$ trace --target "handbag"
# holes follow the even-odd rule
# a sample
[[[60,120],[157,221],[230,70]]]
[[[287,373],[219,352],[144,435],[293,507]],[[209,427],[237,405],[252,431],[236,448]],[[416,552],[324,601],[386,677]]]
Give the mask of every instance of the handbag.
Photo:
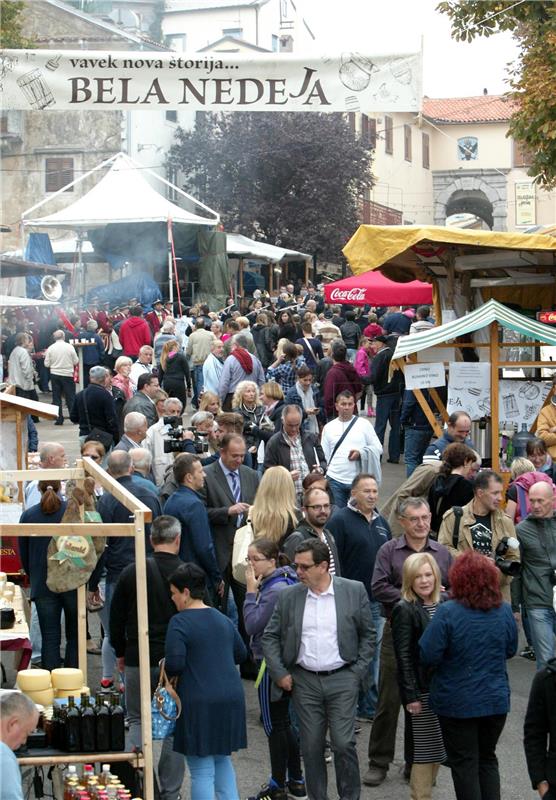
[[[172,734],[175,729],[176,720],[180,717],[182,708],[181,701],[175,689],[175,678],[169,679],[165,671],[165,661],[161,658],[158,684],[153,695],[151,706],[152,728],[152,738],[156,740],[164,739]]]
[[[85,412],[86,419],[89,430],[89,434],[85,437],[85,442],[92,441],[97,441],[101,443],[107,453],[112,448],[114,441],[113,435],[97,427],[91,427],[86,398],[86,390],[84,390],[82,395],[83,399],[83,405]]]
[[[237,530],[234,537],[232,559],[232,575],[235,580],[244,585],[246,584],[245,570],[246,572],[248,549],[254,539],[254,533],[250,518],[248,517],[246,524]]]

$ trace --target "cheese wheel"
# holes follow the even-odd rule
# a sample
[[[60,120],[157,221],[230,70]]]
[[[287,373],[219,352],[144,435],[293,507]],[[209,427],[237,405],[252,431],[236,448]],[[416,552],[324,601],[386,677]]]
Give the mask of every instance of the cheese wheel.
[[[45,690],[51,688],[51,676],[49,670],[39,669],[27,669],[25,670],[20,670],[17,674],[17,686],[22,692],[26,693],[30,691],[33,692]]]
[[[51,674],[52,686],[57,689],[64,690],[78,690],[83,684],[83,674],[80,669],[72,668],[60,668],[52,670]]]
[[[51,688],[40,691],[29,691],[24,693],[34,702],[45,707],[52,706],[54,699],[54,690]]]
[[[75,689],[63,690],[58,689],[56,692],[56,699],[66,699],[72,696],[76,699],[76,701],[80,700],[80,695],[83,694],[90,695],[90,688],[86,686],[82,686]]]

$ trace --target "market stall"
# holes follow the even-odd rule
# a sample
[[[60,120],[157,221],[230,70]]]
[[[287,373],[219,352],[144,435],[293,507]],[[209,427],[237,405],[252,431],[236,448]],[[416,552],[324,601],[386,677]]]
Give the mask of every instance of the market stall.
[[[516,424],[533,432],[539,411],[550,399],[554,390],[551,383],[527,380],[521,377],[509,378],[500,375],[502,369],[556,367],[554,363],[533,360],[519,363],[507,359],[507,349],[516,346],[513,341],[507,342],[507,332],[513,332],[527,338],[523,344],[533,346],[556,344],[556,330],[516,312],[492,299],[481,307],[460,318],[418,334],[398,338],[391,366],[405,372],[406,388],[412,389],[436,436],[441,436],[441,426],[423,395],[422,390],[427,388],[442,419],[446,421],[450,413],[457,410],[466,411],[474,421],[481,420],[489,434],[489,454],[493,470],[505,471],[506,467],[500,445],[502,431],[507,432],[510,424],[513,432]],[[456,341],[461,337],[483,329],[487,331],[489,339],[487,343],[471,343]],[[480,350],[482,357],[477,361],[456,360],[456,353],[467,348]],[[436,389],[448,383],[448,399],[446,407],[440,399]]]
[[[381,273],[371,271],[327,284],[324,289],[326,303],[341,304],[381,306],[396,305],[407,306],[426,304],[431,304],[433,300],[433,290],[431,284],[417,280],[402,282],[393,281]]]
[[[135,550],[138,630],[142,733],[142,751],[64,753],[53,750],[34,755],[31,750],[29,755],[18,759],[20,765],[44,765],[82,763],[128,761],[135,767],[143,770],[144,800],[154,800],[153,775],[153,762],[151,728],[151,699],[146,572],[145,522],[150,522],[152,515],[150,510],[91,459],[85,458],[77,461],[76,467],[71,469],[25,470],[5,470],[0,472],[0,484],[16,482],[20,484],[26,481],[38,479],[67,480],[74,479],[80,486],[88,475],[107,492],[112,493],[129,511],[134,521],[124,524],[61,523],[54,526],[46,524],[32,525],[13,523],[0,526],[0,535],[16,537],[29,536],[74,537],[85,536],[90,537],[129,536],[134,538]],[[78,661],[85,683],[87,678],[86,623],[86,593],[84,584],[78,588]]]
[[[502,303],[510,303],[523,309],[551,308],[556,302],[556,284],[554,273],[556,262],[556,237],[547,234],[485,231],[436,226],[385,226],[361,225],[343,249],[352,271],[356,275],[377,270],[392,280],[399,281],[418,279],[432,283],[435,300],[435,316],[438,323],[462,315],[492,298]]]

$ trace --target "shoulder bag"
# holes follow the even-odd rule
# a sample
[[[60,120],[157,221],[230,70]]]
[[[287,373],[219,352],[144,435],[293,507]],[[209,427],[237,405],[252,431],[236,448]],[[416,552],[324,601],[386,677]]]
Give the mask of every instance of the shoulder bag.
[[[105,449],[106,453],[112,448],[114,441],[113,435],[97,427],[91,427],[86,397],[86,390],[84,390],[82,396],[83,403],[88,429],[89,427],[89,433],[85,439],[85,442],[90,441],[99,441]]]
[[[164,739],[174,733],[176,721],[181,714],[182,707],[180,699],[175,689],[176,678],[169,679],[165,671],[165,661],[161,658],[160,667],[159,680],[152,699],[151,705],[152,727],[152,738],[156,740]]]
[[[237,529],[234,537],[232,559],[232,572],[233,578],[241,584],[246,585],[245,570],[246,572],[248,549],[254,539],[254,532],[250,517],[248,517],[245,525]]]

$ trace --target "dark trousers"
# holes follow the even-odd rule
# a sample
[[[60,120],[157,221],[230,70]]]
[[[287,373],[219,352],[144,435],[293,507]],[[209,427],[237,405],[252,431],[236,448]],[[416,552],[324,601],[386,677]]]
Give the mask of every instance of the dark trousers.
[[[72,377],[68,376],[62,376],[51,374],[52,398],[53,405],[57,405],[59,410],[58,415],[58,421],[63,421],[63,400],[65,399],[69,414],[72,408],[75,396],[75,384]]]
[[[397,667],[390,624],[386,622],[384,629],[381,647],[380,666],[378,692],[378,702],[370,735],[368,751],[369,763],[370,767],[379,767],[387,770],[394,757],[397,725],[401,703],[397,674]],[[410,731],[406,725],[405,734],[405,752],[404,756],[406,763],[412,763],[412,743]]]
[[[398,392],[397,394],[377,395],[375,426],[375,431],[380,442],[384,444],[385,433],[388,422],[390,423],[390,431],[388,443],[388,458],[395,461],[399,460],[401,451],[400,410],[400,396]]]
[[[500,779],[496,751],[496,745],[505,725],[506,715],[493,715],[484,717],[468,718],[455,718],[439,716],[439,720],[442,731],[457,800],[500,800]]]
[[[279,786],[284,787],[287,777],[294,781],[301,781],[302,777],[299,742],[291,727],[289,694],[284,693],[281,699],[276,701],[271,701],[271,690],[272,682],[267,668],[264,673],[258,688],[258,696],[263,726],[268,739],[271,768],[271,777]],[[260,662],[257,663],[260,668]]]
[[[359,679],[350,667],[326,676],[319,676],[297,667],[292,670],[293,682],[292,701],[299,723],[301,746],[304,763],[307,792],[310,800],[327,800],[327,770],[324,753],[327,728],[329,732],[334,759],[337,793],[341,800],[359,800],[361,787],[358,758],[355,742],[355,718],[359,687]]]
[[[51,670],[61,667],[78,667],[77,630],[77,592],[74,590],[61,593],[50,592],[43,596],[34,598],[42,638],[41,659],[43,669]],[[62,661],[60,654],[61,638],[61,616],[64,610],[65,622],[66,644],[65,657]]]

